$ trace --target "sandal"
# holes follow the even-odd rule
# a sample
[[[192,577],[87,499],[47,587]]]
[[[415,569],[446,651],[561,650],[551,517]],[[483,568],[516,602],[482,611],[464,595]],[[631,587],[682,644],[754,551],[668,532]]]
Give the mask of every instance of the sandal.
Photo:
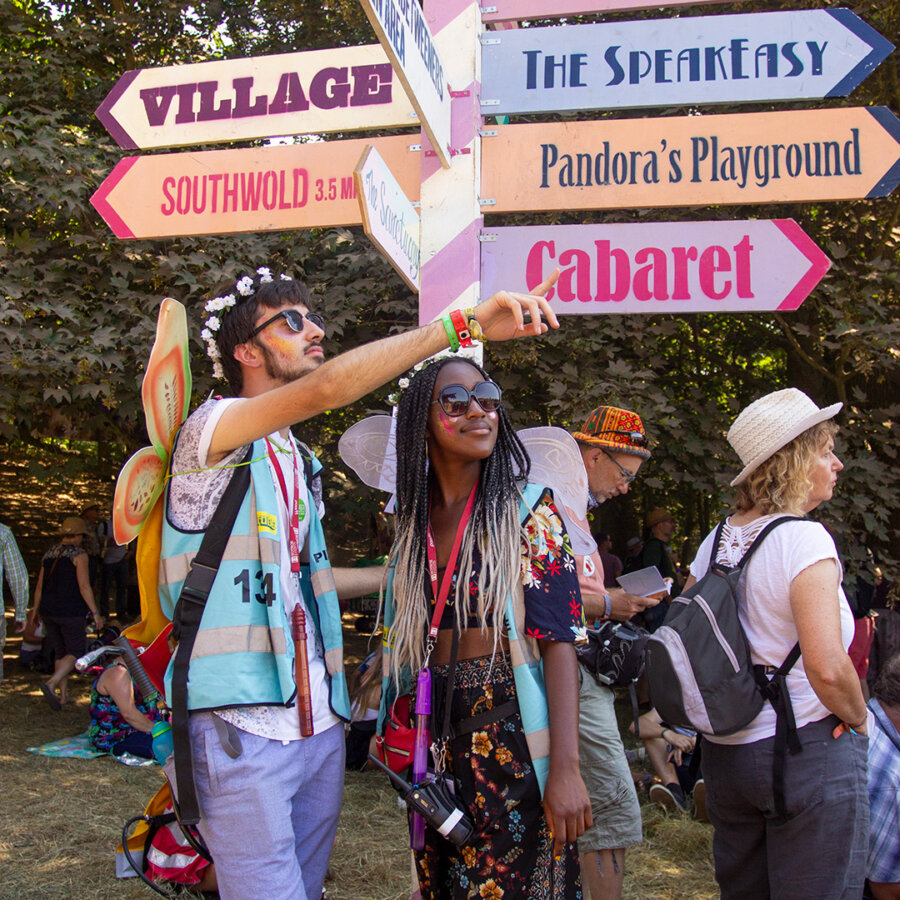
[[[62,705],[54,692],[47,683],[42,683],[40,687],[46,701],[50,708],[58,712],[62,710]]]

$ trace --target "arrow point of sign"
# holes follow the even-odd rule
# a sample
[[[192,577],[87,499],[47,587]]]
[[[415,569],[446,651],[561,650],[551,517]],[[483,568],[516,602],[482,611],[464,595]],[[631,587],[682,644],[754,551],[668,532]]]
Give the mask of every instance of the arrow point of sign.
[[[91,204],[111,228],[116,237],[123,239],[132,239],[136,236],[119,214],[108,201],[108,196],[123,179],[134,164],[138,162],[141,157],[126,157],[117,164],[90,199]]]
[[[793,219],[773,220],[773,224],[781,231],[790,242],[810,263],[810,267],[778,307],[778,311],[791,311],[798,308],[831,267],[831,260]]]
[[[112,113],[112,108],[133,82],[139,74],[139,70],[127,70],[119,79],[95,111],[95,114],[108,132],[122,149],[139,149],[134,140],[125,130]]]
[[[892,165],[867,195],[867,199],[885,197],[890,195],[900,182],[900,158],[897,158]],[[887,106],[875,106],[865,108],[872,116],[888,133],[896,142],[900,145],[900,121]]]
[[[871,47],[870,53],[861,61],[824,96],[828,98],[848,96],[876,68],[895,50],[894,45],[848,8],[824,10],[847,29]]]

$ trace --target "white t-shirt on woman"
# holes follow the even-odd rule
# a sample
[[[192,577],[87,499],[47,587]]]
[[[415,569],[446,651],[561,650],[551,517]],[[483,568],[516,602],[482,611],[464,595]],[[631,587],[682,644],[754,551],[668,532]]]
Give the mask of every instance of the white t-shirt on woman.
[[[790,584],[801,572],[823,559],[834,559],[836,563],[835,576],[840,615],[842,643],[845,651],[852,640],[854,629],[853,616],[841,586],[843,571],[833,539],[821,523],[804,520],[784,523],[767,535],[748,563],[739,585],[739,615],[750,645],[752,663],[776,667],[782,664],[798,639],[790,603]],[[798,729],[831,714],[818,698],[807,679],[802,654],[787,676],[787,684]],[[728,566],[736,565],[765,525],[780,515],[766,515],[742,526],[733,526],[727,519],[716,560]],[[728,736],[704,736],[715,743],[731,745],[751,743],[774,735],[776,718],[773,706],[766,701],[760,713],[745,729]],[[699,580],[708,571],[715,534],[715,528],[703,541],[691,566],[691,574]]]

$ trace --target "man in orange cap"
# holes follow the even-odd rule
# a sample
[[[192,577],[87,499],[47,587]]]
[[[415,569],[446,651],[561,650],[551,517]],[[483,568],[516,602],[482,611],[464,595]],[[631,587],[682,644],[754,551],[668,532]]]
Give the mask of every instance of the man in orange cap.
[[[583,672],[580,693],[579,750],[581,772],[591,799],[594,824],[579,839],[583,878],[590,891],[591,900],[619,900],[622,890],[625,848],[639,844],[642,838],[640,809],[615,716],[613,691]],[[641,418],[635,412],[602,405],[592,412],[581,429],[572,433],[580,447],[588,481],[590,509],[612,497],[627,493],[641,466],[651,455]],[[631,595],[620,588],[605,588],[601,555],[596,551],[588,557],[576,557],[585,616],[588,622],[606,619],[625,621],[659,600]],[[578,522],[588,532],[588,522]]]

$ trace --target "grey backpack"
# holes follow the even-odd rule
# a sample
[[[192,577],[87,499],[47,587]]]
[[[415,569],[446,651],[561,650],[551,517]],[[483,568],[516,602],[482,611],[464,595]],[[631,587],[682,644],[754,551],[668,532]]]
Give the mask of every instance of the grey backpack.
[[[717,528],[709,571],[689,589],[672,601],[663,625],[649,637],[646,647],[646,663],[651,699],[662,720],[671,726],[682,726],[707,735],[730,735],[745,727],[760,713],[765,700],[773,702],[784,739],[790,746],[797,736],[784,678],[799,656],[799,644],[795,646],[782,665],[774,671],[752,664],[749,645],[738,615],[738,582],[745,567],[764,538],[776,527],[799,517],[785,516],[772,521],[761,532],[736,566],[730,567],[715,562],[725,522]]]

